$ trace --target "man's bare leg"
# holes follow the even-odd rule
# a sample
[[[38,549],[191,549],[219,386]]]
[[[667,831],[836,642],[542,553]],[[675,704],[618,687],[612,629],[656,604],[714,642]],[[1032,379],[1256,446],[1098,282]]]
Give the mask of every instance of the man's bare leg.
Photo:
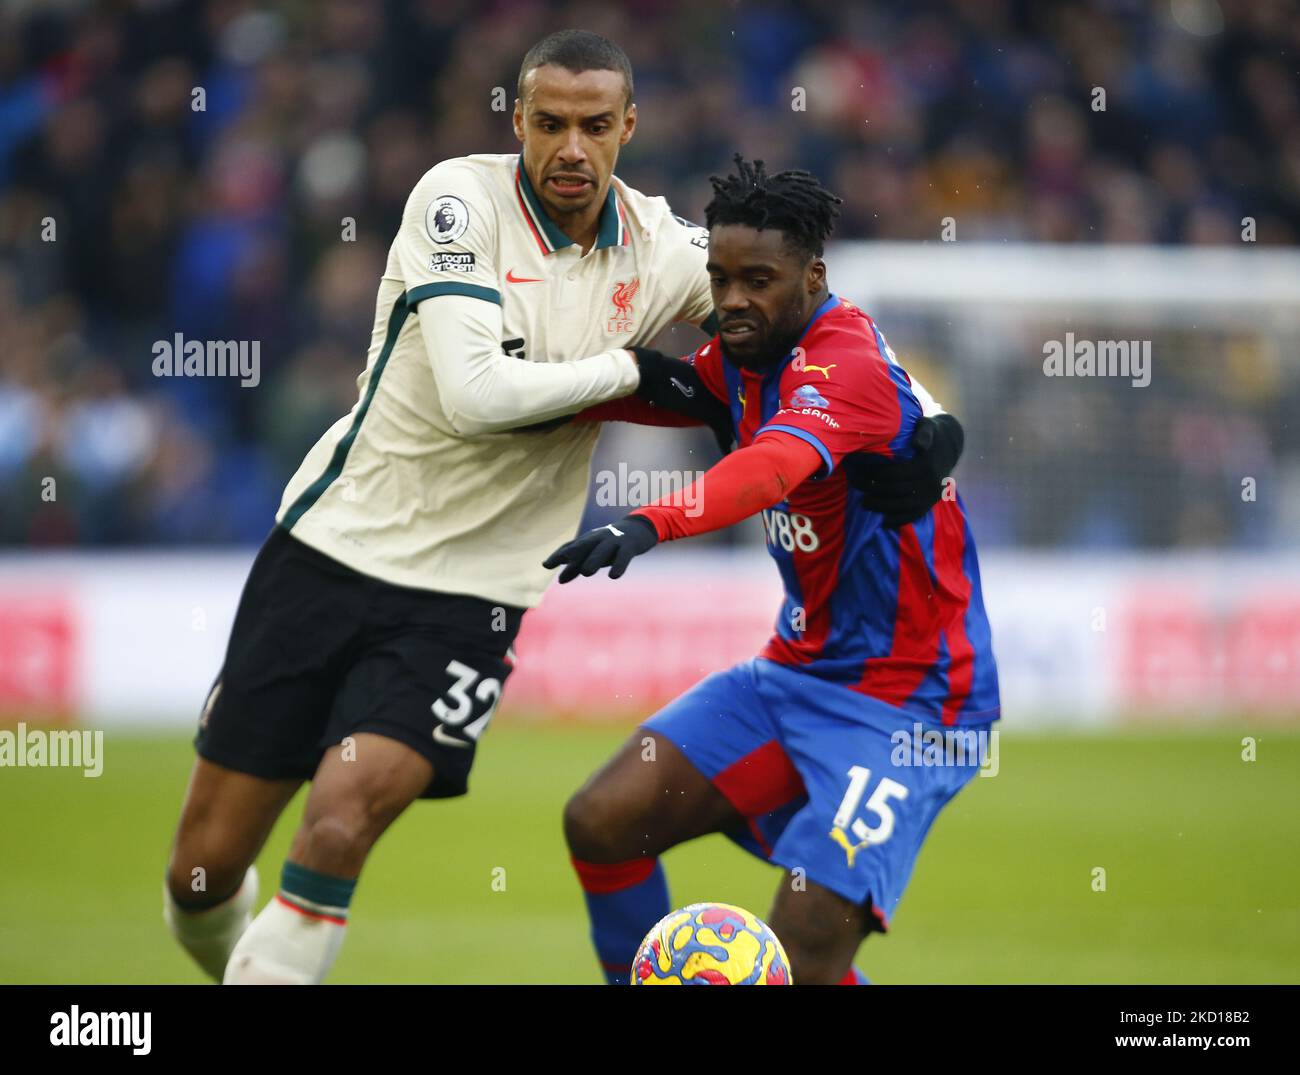
[[[343,943],[351,894],[368,854],[385,830],[428,786],[434,774],[431,763],[411,747],[382,735],[358,733],[347,753],[336,747],[326,752],[315,775],[302,820],[293,841],[277,893],[240,939],[226,967],[225,984],[314,984],[324,980]]]
[[[809,880],[799,891],[786,882],[779,888],[767,921],[785,949],[790,962],[792,983],[798,985],[843,983],[848,974],[855,954],[870,928],[868,912],[864,905],[856,904]]]
[[[268,780],[231,770],[200,757],[195,762],[171,850],[164,887],[164,917],[174,936],[205,972],[216,981],[221,981],[228,956],[250,922],[257,895],[257,878],[254,863],[275,823],[301,784],[301,780]]]
[[[568,802],[564,815],[565,837],[584,892],[592,926],[592,938],[607,982],[626,984],[637,945],[653,924],[670,910],[666,879],[657,857],[672,846],[704,834],[728,830],[744,823],[742,818],[716,787],[666,737],[639,728],[620,749]]]

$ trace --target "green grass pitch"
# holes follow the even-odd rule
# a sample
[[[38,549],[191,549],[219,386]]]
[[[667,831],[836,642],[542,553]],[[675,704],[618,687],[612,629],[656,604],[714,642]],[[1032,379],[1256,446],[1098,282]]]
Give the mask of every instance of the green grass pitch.
[[[1000,775],[974,780],[938,818],[887,936],[868,939],[858,963],[878,983],[1139,982],[1300,982],[1300,735],[1282,728],[1235,725],[1144,734],[1050,735],[1002,734]],[[358,886],[348,938],[331,980],[340,983],[589,983],[598,981],[579,890],[568,865],[558,823],[564,799],[624,736],[620,730],[524,725],[505,717],[484,740],[468,798],[416,804],[382,840]],[[160,917],[163,867],[192,756],[187,737],[115,734],[104,738],[105,772],[95,780],[73,770],[0,768],[0,983],[199,982],[201,977],[169,937]],[[675,906],[706,899],[734,902],[765,914],[781,874],[717,836],[673,851],[665,857]],[[260,861],[263,902],[269,897],[301,805],[301,795],[286,813]],[[1258,759],[1243,762],[1241,739],[1256,735]],[[1106,891],[1094,891],[1094,868],[1105,869]]]

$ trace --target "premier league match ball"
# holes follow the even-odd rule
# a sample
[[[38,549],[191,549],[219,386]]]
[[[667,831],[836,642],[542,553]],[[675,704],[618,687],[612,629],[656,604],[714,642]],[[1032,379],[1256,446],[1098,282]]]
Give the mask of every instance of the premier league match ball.
[[[673,912],[661,919],[645,937],[632,964],[631,985],[791,985],[788,958],[778,938],[760,918],[738,907],[719,903],[697,903]]]

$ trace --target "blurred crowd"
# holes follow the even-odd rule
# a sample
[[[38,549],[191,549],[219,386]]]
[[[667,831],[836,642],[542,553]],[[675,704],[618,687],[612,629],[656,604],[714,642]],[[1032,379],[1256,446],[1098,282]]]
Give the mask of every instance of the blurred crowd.
[[[1300,21],[1291,3],[1266,0],[1099,0],[1089,3],[970,0],[884,3],[632,0],[616,5],[469,0],[21,2],[0,8],[0,544],[249,543],[267,532],[284,483],[312,442],[353,404],[370,334],[377,282],[407,194],[426,168],[446,156],[515,150],[508,113],[492,109],[497,86],[510,107],[522,54],[547,31],[572,25],[596,30],[622,44],[633,60],[640,125],[617,170],[635,188],[666,195],[679,214],[701,220],[710,173],[726,170],[733,151],[814,171],[846,198],[838,238],[935,239],[950,216],[961,240],[1239,245],[1246,216],[1259,244],[1294,245],[1300,237]],[[1226,544],[1257,539],[1233,526],[1147,526],[1142,488],[1100,499],[1096,526],[1066,528],[1014,509],[1016,488],[1060,481],[1011,447],[976,471],[1009,501],[995,540],[1046,545],[1123,539],[1146,545]],[[261,384],[242,389],[235,378],[154,378],[152,344],[180,333],[189,339],[260,340]],[[1270,417],[1261,403],[1219,407],[1212,378],[1191,399],[1203,424],[1183,437],[1251,443],[1271,466]],[[1006,445],[1032,444],[1042,411],[1017,406],[988,411]],[[1100,491],[1114,442],[1097,422],[1071,460],[1086,459]],[[1158,381],[1131,404],[1164,414],[1188,401],[1163,395]],[[1191,482],[1176,454],[1152,482]]]

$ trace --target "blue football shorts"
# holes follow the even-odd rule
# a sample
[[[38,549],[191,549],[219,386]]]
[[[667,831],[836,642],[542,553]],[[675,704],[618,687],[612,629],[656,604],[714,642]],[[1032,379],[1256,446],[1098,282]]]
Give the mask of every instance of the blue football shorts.
[[[989,721],[947,727],[850,689],[762,658],[755,658],[708,677],[648,720],[644,727],[673,743],[715,785],[745,819],[744,826],[727,835],[751,852],[870,909],[872,928],[885,931],[911,874],[922,844],[940,809],[976,774],[992,744]]]

